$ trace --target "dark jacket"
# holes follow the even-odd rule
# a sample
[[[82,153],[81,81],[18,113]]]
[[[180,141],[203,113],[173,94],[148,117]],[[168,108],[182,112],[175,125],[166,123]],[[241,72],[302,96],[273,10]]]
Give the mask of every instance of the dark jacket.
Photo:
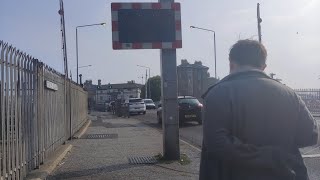
[[[203,132],[204,133],[200,169],[200,180],[308,180],[307,170],[304,163],[298,148],[309,146],[317,143],[317,127],[314,119],[299,96],[291,89],[280,83],[270,78],[263,71],[254,70],[250,70],[229,75],[208,90],[204,95]]]

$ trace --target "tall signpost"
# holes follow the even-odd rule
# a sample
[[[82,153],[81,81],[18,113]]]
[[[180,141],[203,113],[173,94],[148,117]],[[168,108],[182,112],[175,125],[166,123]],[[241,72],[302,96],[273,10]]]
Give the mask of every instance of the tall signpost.
[[[179,121],[178,108],[177,94],[178,96],[177,89],[177,71],[176,66],[177,68],[176,55],[176,49],[160,49],[161,67],[161,75],[162,79],[161,84],[161,91],[162,97],[161,99],[163,104],[162,109],[162,115],[163,119],[162,123],[163,131],[163,151],[165,159],[171,159],[175,160],[180,159],[179,133]],[[174,3],[174,0],[159,0],[159,2],[164,3]],[[179,27],[175,27],[181,31],[181,23]],[[180,13],[180,5],[178,8]]]
[[[174,0],[159,0],[159,3],[112,3],[111,7],[112,15],[112,27],[113,49],[117,50],[122,49],[160,49],[161,70],[162,86],[161,90],[162,94],[163,140],[163,149],[164,157],[169,160],[178,160],[180,157],[179,134],[179,124],[177,94],[177,80],[176,57],[176,48],[182,48],[181,19],[181,14],[180,3],[174,3]]]

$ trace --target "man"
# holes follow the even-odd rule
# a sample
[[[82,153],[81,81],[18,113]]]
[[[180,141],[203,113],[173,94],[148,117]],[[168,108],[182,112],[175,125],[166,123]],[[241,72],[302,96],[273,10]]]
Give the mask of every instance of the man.
[[[229,54],[230,74],[208,90],[204,95],[203,134],[203,141],[200,170],[200,180],[308,180],[308,174],[301,155],[298,148],[309,146],[315,144],[318,136],[316,122],[299,96],[291,89],[280,83],[272,79],[263,72],[266,67],[266,61],[267,53],[265,47],[257,41],[249,40],[241,40],[232,46]]]

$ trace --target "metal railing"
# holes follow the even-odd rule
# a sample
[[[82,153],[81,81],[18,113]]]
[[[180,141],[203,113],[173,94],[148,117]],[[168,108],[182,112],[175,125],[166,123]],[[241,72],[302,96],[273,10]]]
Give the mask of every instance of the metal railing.
[[[41,62],[0,40],[0,116],[1,120],[0,127],[0,179],[23,179],[30,171],[35,169],[45,162],[46,158],[68,139],[84,124],[87,119],[87,92],[67,78]],[[48,86],[49,83],[55,86],[53,87]]]
[[[310,112],[315,116],[320,116],[320,89],[295,89],[296,93],[303,99]]]

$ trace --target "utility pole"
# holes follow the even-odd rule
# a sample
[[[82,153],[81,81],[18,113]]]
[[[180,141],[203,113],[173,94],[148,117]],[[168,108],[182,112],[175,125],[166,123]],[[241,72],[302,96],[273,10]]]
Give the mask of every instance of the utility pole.
[[[66,39],[65,26],[64,9],[63,0],[60,0],[60,10],[58,12],[60,15],[61,28],[62,40],[63,57],[64,61],[64,72],[66,77],[68,77],[68,69],[67,52]]]
[[[163,152],[165,160],[180,160],[179,130],[179,116],[178,112],[177,85],[177,72],[176,53],[176,49],[160,49],[161,69],[161,76],[162,80],[161,84],[162,102],[162,111],[163,147]],[[160,3],[174,3],[174,0],[159,0]]]
[[[149,89],[148,94],[150,99],[152,99],[151,94],[151,80],[150,82],[151,78],[150,69],[149,67],[149,74],[148,87]]]
[[[261,43],[262,39],[261,30],[261,26],[262,20],[260,16],[260,5],[261,4],[257,3],[257,15],[258,29],[259,42]]]
[[[71,81],[68,81],[68,65],[67,54],[66,35],[65,26],[64,7],[63,0],[60,0],[60,8],[58,12],[60,16],[61,29],[62,41],[63,56],[64,64],[64,72],[65,82],[64,86],[65,98],[65,117],[66,121],[69,117],[69,129],[66,127],[70,134],[69,140],[70,139],[72,139],[72,128],[73,130],[72,124],[71,105]],[[69,90],[67,93],[67,82],[69,82]],[[69,106],[69,113],[68,110],[68,104]]]
[[[148,77],[147,68],[146,70],[145,83],[145,99],[149,98],[148,97]]]

